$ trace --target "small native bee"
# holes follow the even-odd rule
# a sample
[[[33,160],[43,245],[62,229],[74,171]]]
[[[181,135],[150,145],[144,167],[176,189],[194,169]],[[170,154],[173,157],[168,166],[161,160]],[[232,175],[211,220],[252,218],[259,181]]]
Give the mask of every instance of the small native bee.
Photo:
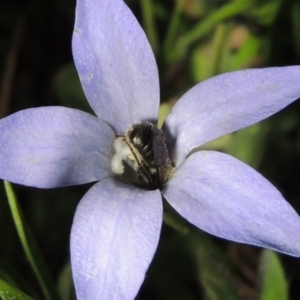
[[[160,188],[169,180],[172,175],[174,170],[174,166],[170,156],[166,137],[161,129],[159,129],[150,122],[142,122],[144,123],[135,124],[129,128],[124,136],[117,136],[114,143],[115,154],[114,154],[111,165],[113,173],[123,175],[126,180],[134,184],[150,189]]]

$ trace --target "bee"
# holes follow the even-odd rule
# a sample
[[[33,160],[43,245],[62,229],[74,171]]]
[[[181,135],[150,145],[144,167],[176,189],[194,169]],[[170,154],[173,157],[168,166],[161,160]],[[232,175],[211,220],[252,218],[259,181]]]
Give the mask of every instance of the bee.
[[[135,124],[128,129],[125,135],[117,136],[114,143],[115,153],[113,157],[111,166],[114,173],[122,175],[128,181],[139,186],[149,189],[154,189],[163,187],[173,174],[174,170],[174,166],[170,156],[169,149],[166,137],[162,130],[157,128],[156,126],[149,122],[145,122],[141,123]]]

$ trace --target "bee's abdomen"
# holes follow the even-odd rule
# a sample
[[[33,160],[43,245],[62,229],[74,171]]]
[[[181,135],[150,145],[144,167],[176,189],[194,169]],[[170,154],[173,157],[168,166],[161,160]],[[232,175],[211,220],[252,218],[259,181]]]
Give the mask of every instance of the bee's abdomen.
[[[144,123],[140,124],[135,125],[137,126],[134,125],[128,133],[128,137],[130,141],[145,160],[151,165],[154,159],[153,148],[153,128],[154,126],[150,123]]]

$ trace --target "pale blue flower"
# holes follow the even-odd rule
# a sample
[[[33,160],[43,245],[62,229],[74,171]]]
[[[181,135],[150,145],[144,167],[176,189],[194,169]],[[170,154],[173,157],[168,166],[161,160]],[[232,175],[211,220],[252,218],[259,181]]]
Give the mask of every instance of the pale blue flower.
[[[200,151],[189,155],[193,149],[218,137],[253,124],[270,116],[300,97],[300,66],[246,70],[217,76],[197,85],[185,94],[174,106],[163,127],[167,135],[172,159],[176,169],[172,178],[160,189],[148,190],[116,180],[111,170],[115,135],[124,135],[128,128],[134,124],[157,119],[159,103],[159,85],[157,68],[153,54],[145,35],[135,18],[122,0],[77,0],[76,20],[73,38],[73,52],[75,62],[85,94],[97,117],[74,109],[59,107],[32,108],[18,112],[0,121],[0,177],[15,183],[42,188],[52,188],[97,181],[79,203],[74,220],[71,236],[71,259],[73,276],[78,299],[91,300],[133,299],[138,292],[157,247],[163,217],[162,196],[187,220],[201,229],[217,236],[234,241],[265,247],[294,256],[300,256],[300,218],[275,187],[253,169],[229,155],[213,151]]]

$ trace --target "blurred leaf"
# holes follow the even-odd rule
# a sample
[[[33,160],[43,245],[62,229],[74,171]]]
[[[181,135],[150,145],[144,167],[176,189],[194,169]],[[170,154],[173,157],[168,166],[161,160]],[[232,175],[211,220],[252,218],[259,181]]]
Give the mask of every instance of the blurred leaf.
[[[202,16],[208,11],[209,6],[211,6],[214,4],[213,1],[209,0],[184,0],[183,3],[183,13],[185,14],[191,18],[198,18]],[[181,0],[177,0],[175,1],[179,1]]]
[[[300,32],[300,2],[299,0],[297,1],[293,1],[293,6],[291,10],[292,17],[291,15],[292,26],[291,26],[294,39],[293,40],[297,53],[298,57],[299,60],[300,56],[300,38],[299,40]]]
[[[193,153],[197,151],[206,150],[214,150],[224,152],[228,151],[227,150],[230,146],[234,138],[234,135],[232,134],[228,134],[222,136],[203,145],[192,150],[194,151],[190,152]]]
[[[4,281],[0,278],[0,297],[4,300],[32,300],[34,299],[30,297],[21,291],[8,284],[8,283]]]
[[[211,253],[204,245],[199,251],[199,263],[200,265],[199,270],[201,281],[207,296],[211,300],[239,300],[240,298],[237,293],[233,277],[230,269],[226,262],[225,257]]]
[[[229,37],[230,31],[233,28],[227,23],[220,23],[216,28],[213,41],[213,52],[212,50],[213,56],[211,62],[211,77],[216,75],[222,73],[221,66],[222,61],[227,49],[226,48],[226,41]]]
[[[197,82],[202,81],[215,75],[256,66],[262,64],[264,59],[260,52],[265,39],[253,35],[246,26],[227,24],[219,24],[214,32],[214,36],[211,40],[205,44],[201,44],[192,51],[191,68],[194,81]]]
[[[22,245],[30,264],[34,272],[39,283],[41,289],[46,300],[55,300],[60,299],[53,281],[39,249],[29,228],[25,221],[16,197],[12,187],[10,183],[4,180],[5,189],[15,225]]]
[[[279,259],[277,254],[271,250],[264,249],[262,254],[261,261],[260,271],[261,285],[261,295],[260,299],[263,300],[288,300],[288,286],[281,263]]]
[[[157,297],[142,297],[137,299],[157,299],[164,300],[168,299],[177,300],[190,300],[201,299],[200,297],[202,293],[200,282],[195,282],[195,278],[197,278],[197,270],[194,256],[193,255],[193,249],[195,248],[195,244],[189,235],[185,235],[172,231],[168,228],[163,231],[170,231],[168,235],[164,234],[164,238],[159,246],[154,262],[153,267],[149,270],[148,275],[151,280],[151,285],[150,289],[156,291],[155,296]]]
[[[159,108],[158,126],[158,128],[161,128],[164,121],[166,117],[169,113],[171,109],[171,105],[170,104],[166,102],[167,103],[162,103]]]
[[[181,15],[183,6],[184,0],[176,0],[175,7],[173,10],[169,23],[164,39],[163,48],[165,58],[167,61],[170,60],[170,55],[172,52],[172,48],[175,36],[178,30]]]
[[[68,64],[63,67],[60,70],[56,75],[54,79],[54,89],[59,100],[61,105],[68,107],[75,108],[88,112],[93,113],[83,92],[78,76],[77,72],[73,64]]]
[[[239,275],[233,263],[228,258],[211,239],[209,235],[198,229],[196,229],[192,226],[173,209],[169,204],[165,202],[164,209],[164,222],[180,233],[174,242],[180,239],[182,240],[181,250],[186,252],[185,256],[190,256],[190,260],[194,261],[194,265],[197,266],[197,275],[199,283],[201,284],[205,291],[207,298],[213,300],[238,300],[242,299],[238,294],[239,288],[244,285],[241,279],[237,280]],[[178,249],[178,246],[174,245],[168,245],[172,249],[167,250],[171,253]],[[185,298],[175,298],[178,299],[187,299]],[[178,270],[174,270],[174,272],[178,272]],[[196,272],[191,270],[190,270],[190,272]],[[174,299],[171,296],[170,299]]]
[[[74,293],[72,276],[71,273],[71,267],[69,261],[64,267],[61,272],[59,276],[58,283],[58,290],[62,300],[69,300],[74,298],[73,292]]]
[[[149,0],[140,0],[141,10],[142,10],[143,22],[143,26],[151,46],[154,53],[158,52],[157,51],[158,43],[157,39],[158,37],[156,30],[155,21],[155,17],[153,5],[153,1]]]
[[[11,276],[4,268],[3,270],[3,266],[0,266],[0,278],[14,285],[15,286],[17,286],[16,281],[13,276]],[[1,263],[2,265],[2,260]]]
[[[235,53],[227,60],[226,69],[221,71],[223,72],[221,73],[228,71],[244,69],[244,68],[251,67],[252,63],[254,63],[258,56],[260,48],[262,44],[262,39],[259,38],[253,35],[248,32],[248,35],[246,36],[244,41],[237,50],[233,52]]]
[[[205,35],[209,33],[213,28],[215,26],[221,22],[225,21],[246,11],[253,5],[253,0],[236,0],[225,5],[216,10],[201,21],[190,30],[185,33],[181,38],[179,38],[177,43],[175,46],[174,52],[171,58],[175,60],[181,58],[186,51],[194,42],[198,40]]]
[[[260,122],[256,124],[238,131],[233,134],[233,138],[227,149],[225,151],[230,154],[248,164],[253,167],[257,167],[262,157],[265,145],[265,138],[267,131],[268,127],[267,123]]]
[[[36,299],[39,299],[40,297],[36,290],[33,288],[24,276],[21,275],[19,271],[15,269],[13,265],[8,261],[4,260],[0,260],[0,278],[8,283],[8,284],[12,285],[17,288],[30,295]]]
[[[244,14],[248,17],[249,17],[255,22],[260,25],[264,25],[265,26],[269,25],[274,21],[276,17],[281,4],[282,4],[281,0],[259,0],[261,1],[256,1],[256,5],[252,7]]]
[[[166,201],[164,201],[164,209],[163,220],[165,224],[166,224],[175,230],[181,233],[186,234],[189,232],[190,228],[189,223],[176,212],[170,204]]]
[[[239,288],[235,278],[233,265],[229,262],[228,258],[211,242],[207,242],[200,247],[199,246],[198,255],[199,271],[201,282],[203,286],[206,293],[208,299],[213,300],[236,300],[241,299],[238,293]]]
[[[206,79],[216,75],[220,73],[220,68],[224,53],[224,46],[226,45],[226,41],[230,32],[230,26],[227,24],[219,24],[214,32],[213,37],[209,43],[204,44],[200,44],[192,53],[191,65],[192,75],[195,82],[200,82]]]

